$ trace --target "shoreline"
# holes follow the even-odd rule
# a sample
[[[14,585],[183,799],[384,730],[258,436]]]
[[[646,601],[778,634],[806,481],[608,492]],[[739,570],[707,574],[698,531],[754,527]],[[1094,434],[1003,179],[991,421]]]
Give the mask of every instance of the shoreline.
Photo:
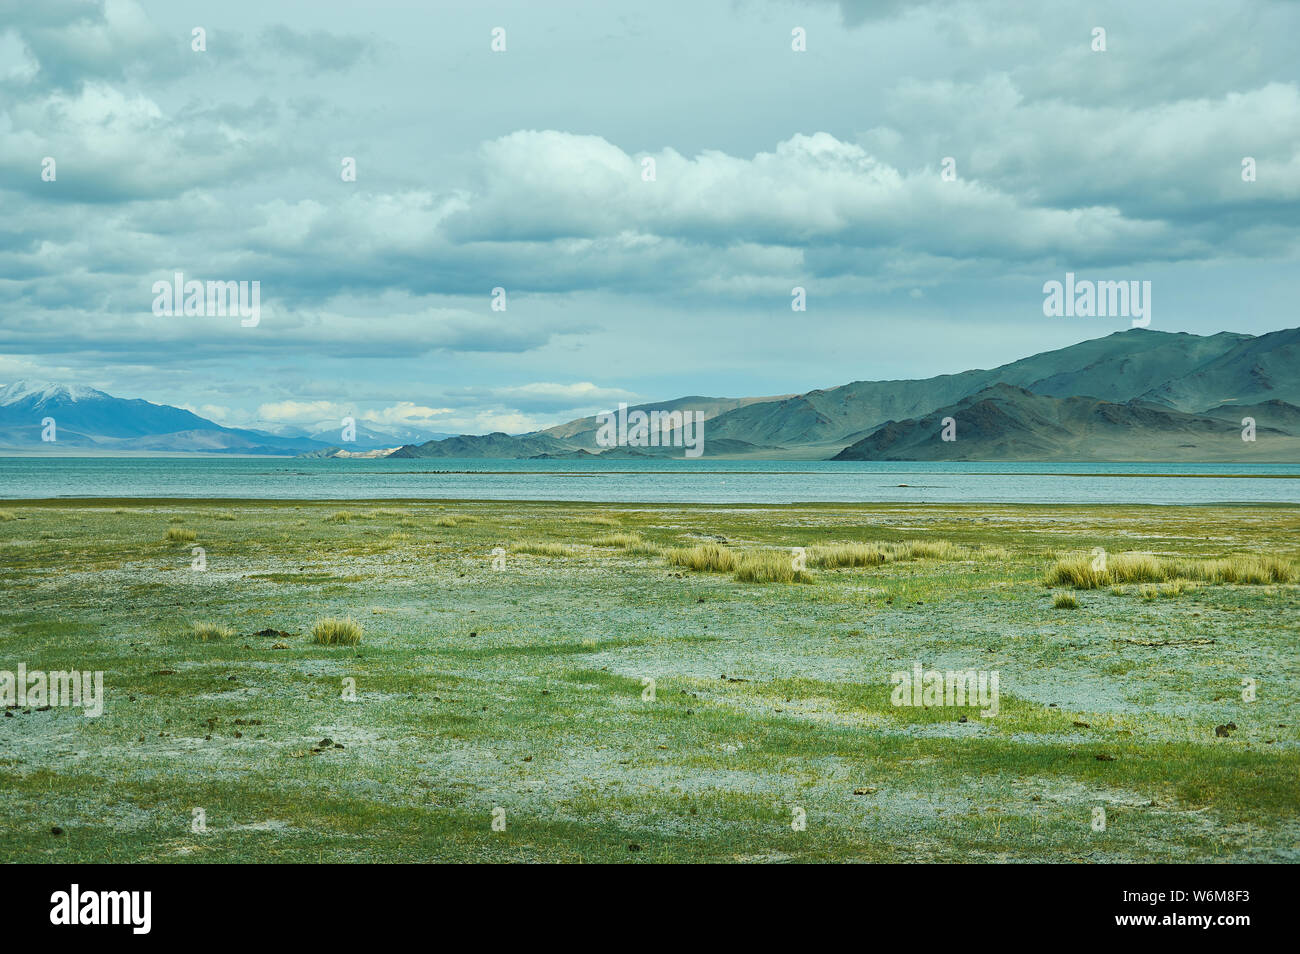
[[[68,497],[47,498],[0,498],[0,507],[55,507],[72,505],[109,506],[154,505],[199,506],[251,505],[282,506],[360,504],[379,506],[398,504],[415,505],[511,505],[574,508],[584,507],[634,509],[708,508],[789,509],[806,508],[935,509],[948,511],[957,509],[986,510],[990,508],[1103,509],[1150,509],[1248,507],[1275,509],[1300,508],[1300,501],[1218,501],[1183,503],[1087,503],[962,501],[953,503],[941,501],[795,501],[791,502],[625,501],[513,498],[353,497]]]

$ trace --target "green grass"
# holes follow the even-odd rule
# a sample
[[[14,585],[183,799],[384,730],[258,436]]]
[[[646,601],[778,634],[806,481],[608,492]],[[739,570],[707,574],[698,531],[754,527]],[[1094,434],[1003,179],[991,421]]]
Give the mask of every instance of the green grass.
[[[617,527],[620,525],[618,520],[607,515],[587,515],[576,519],[576,523],[587,525]]]
[[[105,713],[97,720],[56,708],[0,717],[0,862],[591,861],[1295,862],[1300,831],[1300,585],[1285,575],[1300,554],[1300,507],[1092,507],[851,505],[611,505],[503,502],[347,501],[348,522],[328,520],[338,501],[0,501],[13,520],[0,520],[0,657],[36,668],[104,671]],[[1000,714],[986,720],[975,707],[894,707],[889,677],[914,665],[1000,672]],[[1043,591],[1044,569],[1095,549],[1153,556],[1159,579],[1104,580],[1124,597]],[[177,515],[205,541],[209,572],[192,572],[188,549],[159,546],[160,526]],[[366,630],[358,643],[316,643],[315,623],[348,617]],[[794,552],[802,546],[814,585],[796,585]],[[493,568],[495,547],[540,553]],[[189,831],[193,807],[205,808],[208,833]],[[1090,830],[1092,808],[1106,806],[1107,831]],[[224,636],[199,637],[188,619],[207,621]],[[495,806],[507,810],[507,831],[490,829]],[[1060,596],[1082,604],[1075,612],[1047,609]],[[806,811],[807,830],[790,829],[793,808]],[[1244,677],[1259,682],[1253,702],[1241,698]],[[1125,577],[1153,572],[1122,559]]]

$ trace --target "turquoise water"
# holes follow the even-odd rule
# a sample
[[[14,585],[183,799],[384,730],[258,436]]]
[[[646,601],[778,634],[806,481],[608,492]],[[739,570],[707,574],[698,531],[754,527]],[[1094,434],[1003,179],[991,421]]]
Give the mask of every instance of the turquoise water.
[[[1190,503],[1235,502],[1300,502],[1300,464],[1093,464],[670,460],[627,460],[602,462],[469,460],[324,460],[221,458],[70,458],[0,457],[0,498],[107,497],[209,497],[298,499],[401,498],[519,499],[612,502],[788,503],[793,502]]]

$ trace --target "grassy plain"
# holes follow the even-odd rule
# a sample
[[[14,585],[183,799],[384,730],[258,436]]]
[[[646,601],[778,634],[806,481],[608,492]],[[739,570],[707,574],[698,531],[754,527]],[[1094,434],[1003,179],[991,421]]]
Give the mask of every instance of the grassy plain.
[[[1294,582],[1221,583],[1218,570],[1197,581],[1070,585],[1071,569],[1092,552],[1154,554],[1171,567],[1250,556],[1300,561],[1300,508],[884,505],[693,506],[397,501],[301,502],[136,500],[4,502],[0,518],[0,670],[104,670],[106,701],[99,719],[64,708],[9,708],[0,719],[0,861],[1207,861],[1300,861],[1300,587]],[[890,673],[925,669],[998,671],[1001,711],[988,719],[977,708],[892,706]]]

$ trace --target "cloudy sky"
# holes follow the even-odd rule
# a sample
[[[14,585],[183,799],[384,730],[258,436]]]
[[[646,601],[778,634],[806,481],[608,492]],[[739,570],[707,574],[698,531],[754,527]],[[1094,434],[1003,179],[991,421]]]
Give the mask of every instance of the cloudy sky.
[[[224,423],[311,423],[346,414],[449,432],[525,431],[629,401],[682,396],[784,394],[864,379],[905,378],[984,367],[1128,327],[1126,319],[1044,317],[1042,283],[1065,276],[1152,281],[1152,330],[1258,333],[1296,325],[1300,286],[1300,4],[1291,0],[1053,3],[1036,0],[657,0],[653,3],[346,0],[0,0],[0,382],[50,379],[188,407]],[[152,285],[180,270],[188,279],[260,281],[261,323],[216,316],[155,316]],[[806,288],[807,311],[791,311],[793,287]],[[1256,181],[1243,181],[1242,158],[1255,159]],[[345,156],[356,160],[356,181],[341,176]],[[505,311],[492,310],[495,287],[505,288]],[[504,29],[505,51],[493,51],[493,29]],[[794,29],[806,34],[806,51],[792,50]]]

